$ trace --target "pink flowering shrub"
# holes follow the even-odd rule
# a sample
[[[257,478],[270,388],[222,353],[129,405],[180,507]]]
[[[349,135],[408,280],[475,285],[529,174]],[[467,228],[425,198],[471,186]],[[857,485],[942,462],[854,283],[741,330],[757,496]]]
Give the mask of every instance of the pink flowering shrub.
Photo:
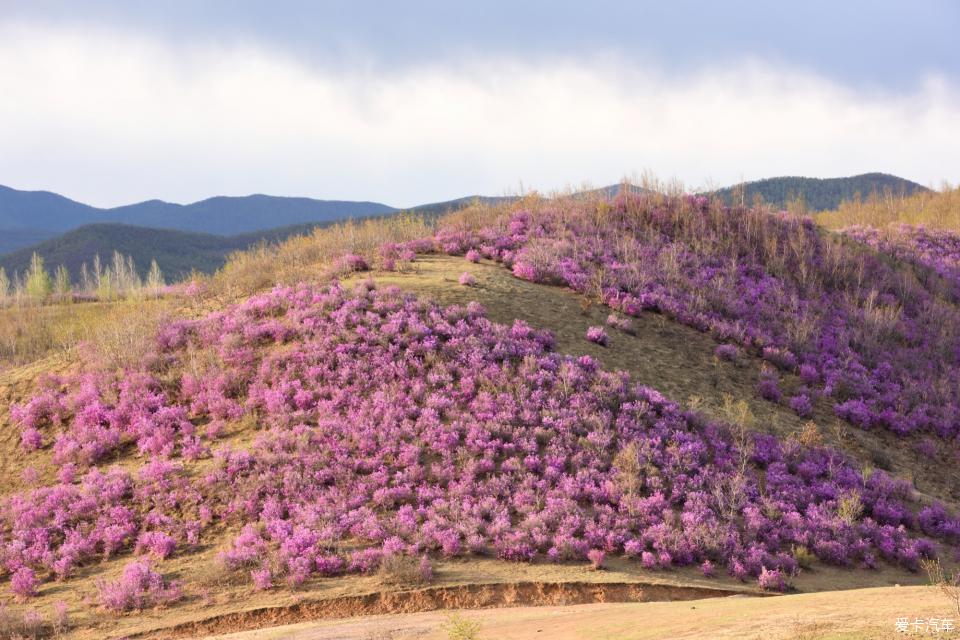
[[[779,401],[782,397],[782,393],[779,388],[779,378],[776,373],[769,370],[765,370],[761,372],[757,387],[760,396],[767,400],[775,402]]]
[[[627,316],[655,311],[763,358],[781,372],[798,374],[814,395],[832,399],[836,414],[862,428],[880,427],[901,435],[919,431],[950,439],[960,433],[960,367],[956,366],[960,337],[939,328],[960,325],[960,234],[900,226],[882,231],[859,228],[846,230],[845,237],[821,233],[812,220],[687,197],[624,193],[601,204],[589,201],[545,203],[533,210],[518,209],[483,228],[440,227],[430,249],[458,255],[474,250],[509,267],[517,278],[547,284],[561,284],[593,297],[599,290],[604,303]],[[768,379],[758,386],[758,394],[779,402],[781,393]]]
[[[183,597],[179,584],[166,582],[160,574],[153,570],[148,562],[136,561],[126,565],[120,578],[115,581],[100,580],[97,584],[98,595],[101,606],[111,611],[121,612],[134,610],[138,611],[150,607],[173,603]]]
[[[334,270],[341,272],[349,272],[368,271],[370,267],[364,257],[356,254],[349,253],[342,256],[335,261]]]
[[[155,556],[160,559],[165,559],[172,555],[176,547],[176,540],[171,536],[161,531],[149,531],[141,534],[137,539],[136,548],[137,552],[145,552]]]
[[[254,588],[258,590],[268,590],[273,588],[273,577],[269,568],[262,568],[250,571]]]
[[[765,591],[773,591],[782,592],[786,590],[788,585],[786,578],[781,570],[777,569],[772,569],[768,570],[766,567],[762,567],[761,572],[758,578],[758,583],[761,589]]]
[[[614,328],[629,334],[634,334],[635,330],[632,320],[628,317],[616,314],[615,312],[608,315],[605,323],[610,327]]]
[[[721,344],[716,347],[715,352],[716,357],[721,360],[734,362],[739,358],[740,352],[736,345],[728,344]]]
[[[337,285],[282,287],[203,318],[167,325],[158,335],[154,370],[85,374],[48,390],[27,421],[63,447],[61,483],[11,494],[0,500],[0,562],[12,575],[22,568],[64,580],[86,562],[134,550],[160,557],[198,544],[213,523],[239,531],[218,556],[224,566],[264,586],[286,583],[294,588],[314,576],[377,572],[386,558],[484,554],[514,561],[584,562],[623,554],[656,569],[717,563],[740,579],[759,578],[764,569],[789,576],[798,569],[791,549],[804,545],[823,562],[852,567],[870,566],[881,560],[912,568],[940,551],[924,534],[952,545],[959,520],[945,510],[926,512],[920,525],[910,486],[879,471],[866,475],[839,451],[756,435],[741,478],[741,455],[725,427],[685,411],[654,390],[632,383],[625,374],[604,371],[595,359],[555,354],[553,336],[519,321],[507,327],[490,321],[479,304],[445,307],[366,282],[349,291]],[[120,583],[103,585],[104,607],[123,610],[163,597],[168,586],[141,560]],[[241,447],[214,440],[200,424],[254,418],[259,427],[252,443]],[[99,468],[106,454],[124,446],[137,452],[144,451],[139,469]],[[229,364],[217,375],[197,376],[185,365],[201,349]],[[182,461],[197,443],[209,449],[210,465],[198,478],[187,473]],[[844,518],[837,515],[841,498],[857,494],[861,510]],[[648,466],[659,472],[630,480],[629,474]]]
[[[596,326],[592,326],[587,329],[586,335],[587,341],[593,342],[602,346],[606,346],[608,342],[608,336],[602,327]]]
[[[710,578],[715,577],[716,573],[715,565],[708,559],[702,562],[700,566],[700,570],[704,577]]]
[[[10,582],[11,584],[11,590],[18,598],[25,599],[35,596],[37,589],[38,581],[33,570],[25,566],[22,566],[12,573]]]
[[[460,285],[469,286],[476,286],[476,280],[474,276],[468,272],[464,272],[464,273],[460,275],[458,280]]]
[[[434,574],[433,567],[428,556],[424,555],[420,559],[418,567],[419,580],[424,583],[432,581]]]
[[[809,397],[805,394],[798,394],[798,395],[791,397],[788,403],[791,409],[801,417],[810,417],[813,412],[813,406]]]
[[[604,551],[600,549],[591,549],[587,554],[587,558],[591,564],[591,565],[594,570],[598,570],[604,568],[604,566],[606,555]]]

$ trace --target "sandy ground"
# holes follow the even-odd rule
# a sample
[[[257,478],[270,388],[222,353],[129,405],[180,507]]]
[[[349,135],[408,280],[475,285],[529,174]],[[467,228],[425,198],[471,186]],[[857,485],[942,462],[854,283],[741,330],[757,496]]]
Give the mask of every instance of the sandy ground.
[[[960,615],[953,604],[933,587],[887,587],[847,591],[789,595],[772,598],[736,596],[684,602],[663,602],[515,608],[456,612],[462,619],[479,623],[478,640],[517,640],[531,638],[558,640],[584,640],[588,639],[627,640],[727,638],[812,640],[821,639],[857,640],[912,637],[960,637],[960,631],[929,631],[926,623],[932,619],[951,620],[955,626],[960,626]],[[436,640],[449,638],[450,612],[425,613],[381,616],[299,624],[213,637],[207,640]],[[908,618],[908,633],[897,632],[897,618]],[[918,618],[924,620],[923,631],[917,632],[913,624]]]

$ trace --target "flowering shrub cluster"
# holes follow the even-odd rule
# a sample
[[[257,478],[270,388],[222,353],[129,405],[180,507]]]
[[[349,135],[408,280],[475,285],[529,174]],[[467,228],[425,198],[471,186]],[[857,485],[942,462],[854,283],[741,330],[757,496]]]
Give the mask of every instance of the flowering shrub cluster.
[[[729,344],[721,344],[716,347],[715,351],[715,355],[718,359],[728,361],[734,362],[739,358],[740,350],[735,345]]]
[[[97,587],[100,604],[106,609],[116,612],[135,610],[139,611],[145,608],[175,602],[183,596],[179,584],[166,582],[160,574],[153,570],[149,563],[136,560],[125,567],[120,578],[115,581],[98,581]]]
[[[0,548],[0,563],[12,575],[11,588],[19,595],[31,595],[39,582],[38,575],[50,575],[61,580],[70,577],[78,566],[92,559],[109,557],[134,546],[162,558],[172,554],[178,539],[186,545],[196,544],[203,524],[200,520],[185,516],[203,512],[200,492],[189,484],[181,465],[158,459],[145,464],[135,476],[114,467],[104,472],[97,468],[90,469],[78,481],[67,477],[61,484],[28,490],[5,498],[0,506],[4,546]],[[67,463],[61,471],[70,471],[71,463]]]
[[[803,546],[831,565],[874,567],[881,559],[915,569],[920,559],[939,552],[927,536],[955,544],[960,522],[941,507],[915,515],[910,486],[875,470],[867,476],[838,452],[760,436],[740,451],[722,425],[709,423],[619,373],[604,372],[591,357],[572,358],[552,352],[553,337],[519,321],[508,327],[491,322],[478,304],[445,308],[364,282],[351,293],[338,286],[280,288],[201,319],[166,324],[143,371],[52,381],[16,413],[23,431],[39,433],[39,446],[52,446],[63,482],[18,493],[0,502],[0,563],[18,579],[11,586],[29,596],[28,570],[37,581],[68,577],[75,566],[94,558],[133,549],[159,560],[195,543],[215,520],[239,532],[219,556],[226,567],[246,573],[258,588],[351,572],[375,573],[385,558],[487,554],[510,560],[589,561],[600,567],[611,554],[623,554],[656,569],[697,564],[706,575],[720,565],[739,579],[761,579],[773,589],[798,569],[791,549]],[[142,559],[119,582],[101,587],[104,606],[123,609],[166,596],[168,588]],[[261,428],[250,448],[217,443],[222,423],[253,419]],[[136,473],[96,467],[108,452],[130,445],[146,460]],[[212,457],[212,469],[191,479],[179,459]]]
[[[590,326],[586,332],[586,339],[591,342],[593,342],[602,346],[606,346],[608,341],[608,336],[602,327],[596,326]]]
[[[632,320],[628,317],[619,315],[615,313],[610,313],[606,320],[606,324],[611,327],[632,335],[635,334],[635,328]]]
[[[894,255],[899,259],[919,266],[931,271],[949,283],[953,300],[960,300],[960,233],[902,224],[896,224],[884,229],[862,226],[845,227],[841,232],[854,239],[882,252]],[[928,281],[928,286],[934,286],[932,281]],[[921,278],[927,274],[919,273]]]
[[[831,400],[837,415],[865,429],[881,427],[902,435],[922,431],[951,439],[960,433],[960,313],[955,303],[960,297],[940,279],[917,272],[913,265],[925,265],[949,280],[956,279],[960,242],[955,234],[914,230],[896,242],[863,229],[848,231],[848,237],[824,233],[810,219],[723,206],[704,197],[672,197],[652,194],[623,194],[611,200],[572,199],[541,202],[478,229],[461,220],[437,231],[433,250],[460,255],[472,251],[505,264],[516,277],[542,283],[563,285],[598,298],[626,316],[656,311],[763,358],[777,369],[759,384],[758,393],[773,401],[788,402],[803,415],[818,397]],[[805,385],[796,398],[785,398],[777,378],[785,373],[801,375]],[[884,251],[873,251],[846,238],[855,237]],[[914,263],[892,260],[887,250]],[[717,357],[734,357],[726,347]]]

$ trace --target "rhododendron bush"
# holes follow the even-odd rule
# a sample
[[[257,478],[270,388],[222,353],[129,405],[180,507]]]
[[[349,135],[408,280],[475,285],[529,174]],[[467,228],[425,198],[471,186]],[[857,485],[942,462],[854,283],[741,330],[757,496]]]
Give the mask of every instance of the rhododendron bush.
[[[570,199],[542,201],[478,229],[464,217],[438,230],[434,249],[458,256],[471,251],[506,264],[516,277],[540,283],[564,285],[597,298],[626,315],[657,312],[712,335],[721,342],[739,346],[771,363],[777,371],[757,388],[762,397],[789,405],[800,415],[809,415],[817,398],[827,399],[839,416],[862,428],[885,428],[901,435],[924,431],[952,440],[960,433],[960,318],[957,268],[960,242],[955,234],[914,231],[897,241],[860,229],[847,234],[879,249],[880,253],[818,229],[811,219],[724,206],[705,197],[672,197],[652,193],[621,195],[612,200]],[[801,375],[804,383],[795,397],[783,395],[776,378],[785,374]],[[922,271],[891,259],[891,253],[927,269]],[[736,352],[723,349],[717,355],[726,359]],[[930,274],[930,270],[946,278],[946,283]]]
[[[35,580],[68,579],[75,567],[104,556],[130,552],[145,556],[126,582],[103,588],[112,608],[138,607],[139,592],[163,589],[162,560],[202,542],[215,522],[233,533],[219,560],[263,589],[322,576],[376,571],[384,559],[398,555],[446,557],[489,555],[508,560],[590,561],[598,567],[611,555],[626,555],[653,569],[697,564],[708,576],[721,566],[739,579],[761,579],[764,588],[781,588],[798,567],[790,550],[801,545],[831,565],[873,567],[883,560],[914,569],[921,558],[938,553],[937,544],[956,542],[960,523],[939,505],[916,516],[909,486],[878,471],[863,473],[840,453],[759,435],[742,451],[722,426],[707,422],[621,374],[604,371],[592,358],[555,354],[552,336],[518,321],[508,327],[491,322],[477,303],[446,308],[364,282],[351,292],[337,286],[280,288],[199,320],[165,325],[142,370],[52,380],[16,412],[26,448],[49,447],[60,469],[61,483],[11,495],[0,504],[1,564],[28,596]],[[259,426],[254,443],[242,446],[219,442],[225,427],[243,422]],[[130,472],[104,465],[112,453],[127,450],[141,457],[143,466]],[[194,458],[207,459],[204,473],[190,476],[184,467]]]
[[[960,301],[960,234],[949,231],[899,224],[883,229],[861,226],[854,226],[843,229],[842,233],[872,247],[929,270],[946,280],[954,300]],[[930,282],[931,286],[936,286],[935,282]],[[921,272],[920,277],[926,276]]]

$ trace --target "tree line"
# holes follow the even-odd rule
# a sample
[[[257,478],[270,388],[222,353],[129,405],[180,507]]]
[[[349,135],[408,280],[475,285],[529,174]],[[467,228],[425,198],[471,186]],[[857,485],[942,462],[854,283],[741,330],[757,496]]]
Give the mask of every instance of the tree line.
[[[22,273],[7,274],[4,268],[0,266],[0,304],[31,302],[86,300],[92,299],[109,300],[139,295],[159,295],[166,285],[163,275],[156,261],[152,259],[150,268],[145,278],[141,278],[131,257],[114,250],[111,262],[103,263],[99,255],[95,256],[90,267],[84,262],[81,267],[78,279],[74,280],[65,265],[58,265],[52,272],[48,269],[42,256],[34,251],[28,268]]]

